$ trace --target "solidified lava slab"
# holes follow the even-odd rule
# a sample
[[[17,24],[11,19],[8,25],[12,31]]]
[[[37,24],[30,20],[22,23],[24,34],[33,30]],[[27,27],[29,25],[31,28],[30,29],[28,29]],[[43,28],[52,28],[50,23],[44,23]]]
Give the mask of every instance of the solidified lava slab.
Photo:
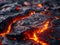
[[[0,0],[0,45],[60,45],[60,0]]]

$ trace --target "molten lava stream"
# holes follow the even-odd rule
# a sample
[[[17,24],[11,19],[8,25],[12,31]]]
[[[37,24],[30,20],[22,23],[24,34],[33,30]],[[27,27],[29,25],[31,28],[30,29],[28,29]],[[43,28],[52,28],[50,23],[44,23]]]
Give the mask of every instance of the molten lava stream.
[[[27,36],[25,38],[27,37],[29,40],[34,40],[36,43],[40,43],[41,45],[50,45],[48,43],[45,43],[45,41],[42,40],[40,40],[40,37],[36,34],[39,33],[40,34],[47,30],[50,24],[50,23],[52,21],[51,19],[47,19],[46,22],[44,23],[43,27],[34,29],[34,31],[31,31],[31,32],[30,31],[26,31],[24,34]],[[11,27],[13,23],[15,23],[16,21],[23,19],[23,18],[28,18],[36,12],[32,11],[27,14],[23,16],[23,15],[19,15],[14,17],[13,19],[11,19],[11,21],[7,22],[7,26],[6,26],[6,29],[5,29],[6,31],[0,34],[0,36],[4,37],[6,34],[9,34],[11,30]],[[31,33],[32,33],[32,36],[31,36]],[[30,32],[30,33],[29,32]]]
[[[5,35],[10,33],[12,24],[19,20],[23,19],[24,18],[28,18],[35,13],[34,11],[30,11],[29,13],[23,16],[24,15],[19,15],[15,16],[12,20],[11,18],[11,21],[8,20],[6,28],[4,30],[6,31],[2,33],[1,32],[0,36],[4,37]]]
[[[49,27],[52,20],[53,19],[47,19],[44,23],[42,28],[37,28],[29,30],[23,33],[25,34],[23,35],[27,36],[23,39],[27,39],[35,41],[36,43],[40,43],[42,45],[49,45],[49,44],[42,40],[40,38],[39,34],[41,34],[49,28],[47,27]]]

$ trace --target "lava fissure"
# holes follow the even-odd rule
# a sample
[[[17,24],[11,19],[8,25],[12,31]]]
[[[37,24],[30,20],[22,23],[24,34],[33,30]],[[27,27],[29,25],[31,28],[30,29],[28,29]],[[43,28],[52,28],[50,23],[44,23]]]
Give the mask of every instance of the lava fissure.
[[[41,27],[39,28],[35,28],[28,30],[24,32],[25,38],[23,39],[27,39],[35,41],[36,43],[40,43],[42,45],[50,45],[47,43],[45,43],[45,41],[40,39],[39,33],[40,34],[41,34],[48,29],[49,25],[52,25],[50,24],[52,20],[53,19],[47,19],[45,23],[44,22],[42,29]]]
[[[43,27],[37,28],[32,29],[25,32],[24,33],[25,37],[26,36],[24,39],[26,38],[27,39],[35,41],[36,43],[40,43],[42,45],[50,45],[47,43],[44,42],[46,41],[41,40],[39,36],[39,35],[36,34],[40,34],[47,30],[52,20],[50,17],[49,19],[47,19],[43,25]],[[5,31],[6,32],[1,33],[0,36],[4,37],[5,35],[10,33],[12,26],[12,24],[19,20],[23,19],[24,18],[28,18],[36,12],[32,11],[27,14],[23,16],[24,15],[20,15],[16,16],[12,19],[10,20],[12,21],[8,21]]]
[[[16,16],[12,19],[10,20],[12,21],[6,20],[8,21],[7,24],[6,28],[4,30],[6,31],[2,33],[1,32],[0,36],[4,37],[5,35],[10,33],[12,24],[19,20],[24,19],[22,18],[27,18],[34,14],[35,12],[34,11],[30,11],[29,13],[23,16],[24,15],[20,15]]]

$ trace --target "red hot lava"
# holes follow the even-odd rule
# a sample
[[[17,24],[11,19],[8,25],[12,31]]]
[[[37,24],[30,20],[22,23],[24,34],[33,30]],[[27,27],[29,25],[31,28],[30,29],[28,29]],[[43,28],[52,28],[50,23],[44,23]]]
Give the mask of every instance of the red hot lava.
[[[42,40],[40,38],[39,34],[41,34],[46,31],[49,27],[50,24],[52,20],[50,19],[48,19],[48,21],[47,19],[45,23],[44,21],[43,27],[32,29],[25,32],[24,33],[25,37],[26,36],[24,39],[24,40],[27,39],[35,41],[35,42],[40,44],[43,45],[49,45],[49,44]]]
[[[7,24],[6,28],[4,32],[0,34],[0,36],[4,37],[5,35],[10,33],[11,31],[12,24],[19,20],[24,19],[22,18],[27,18],[34,14],[35,12],[34,11],[30,11],[28,14],[24,15],[19,15],[13,18],[11,21],[7,22]]]
[[[31,31],[32,30],[24,32],[24,36],[25,35],[27,36],[23,39],[27,39],[35,41],[35,42],[40,44],[43,45],[49,45],[49,44],[42,40],[40,38],[38,34],[40,34],[46,31],[48,28],[51,22],[51,19],[47,19],[45,23],[44,22],[43,27],[37,28],[35,28],[35,29]],[[19,20],[23,19],[24,18],[28,18],[36,12],[32,11],[27,14],[23,16],[24,15],[19,15],[15,17],[9,22],[8,22],[6,30],[5,28],[6,31],[0,34],[0,36],[4,37],[5,35],[10,33],[12,25],[12,24]]]

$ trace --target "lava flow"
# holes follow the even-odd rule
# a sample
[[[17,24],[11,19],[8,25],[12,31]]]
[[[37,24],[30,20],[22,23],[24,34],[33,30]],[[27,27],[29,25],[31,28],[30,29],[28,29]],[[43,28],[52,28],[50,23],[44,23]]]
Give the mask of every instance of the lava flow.
[[[8,19],[7,21],[7,25],[5,30],[4,28],[4,32],[0,34],[0,36],[4,37],[5,35],[10,33],[11,32],[12,24],[19,20],[24,19],[22,18],[27,18],[34,14],[35,12],[34,11],[30,11],[28,14],[24,15],[18,15],[14,17],[14,18],[9,21]]]
[[[51,24],[50,24],[52,20],[53,19],[47,19],[46,22],[44,22],[42,29],[41,27],[39,28],[34,28],[23,33],[25,34],[23,35],[27,36],[23,39],[25,40],[26,39],[35,41],[35,42],[40,44],[43,45],[49,45],[49,44],[42,40],[40,38],[39,34],[41,34],[46,31]]]
[[[35,41],[35,42],[40,44],[43,45],[49,45],[49,44],[42,40],[40,38],[38,34],[40,34],[47,30],[52,20],[53,19],[47,19],[44,23],[42,27],[38,28],[33,28],[33,31],[32,29],[25,32],[24,33],[25,37],[26,36],[24,39],[26,38],[27,39]],[[36,12],[32,11],[27,14],[25,15],[20,15],[16,16],[12,19],[10,20],[12,21],[8,21],[7,24],[6,28],[4,32],[0,34],[0,36],[4,37],[5,35],[10,33],[11,32],[12,24],[19,20],[23,19],[24,18],[28,18]]]

